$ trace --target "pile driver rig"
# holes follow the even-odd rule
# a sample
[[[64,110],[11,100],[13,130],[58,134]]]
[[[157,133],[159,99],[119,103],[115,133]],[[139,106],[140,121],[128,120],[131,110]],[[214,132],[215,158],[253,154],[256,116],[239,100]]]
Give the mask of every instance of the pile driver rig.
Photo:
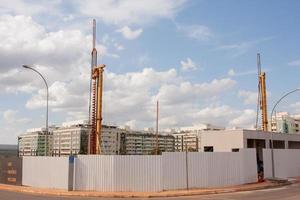
[[[91,131],[89,137],[89,154],[100,154],[102,153],[101,148],[101,144],[102,122],[102,108],[103,78],[103,74],[105,66],[104,64],[99,64],[101,65],[97,66],[97,60],[96,39],[96,21],[94,18],[93,23],[93,49],[91,53],[91,67],[90,90],[89,113],[89,123],[91,127]]]
[[[264,131],[268,131],[268,122],[267,107],[267,103],[266,84],[266,73],[261,71],[261,66],[260,55],[258,52],[257,56],[257,60],[258,76],[258,95],[257,108],[256,125],[256,129],[258,129],[258,119],[259,111],[261,111],[262,125],[262,130]]]

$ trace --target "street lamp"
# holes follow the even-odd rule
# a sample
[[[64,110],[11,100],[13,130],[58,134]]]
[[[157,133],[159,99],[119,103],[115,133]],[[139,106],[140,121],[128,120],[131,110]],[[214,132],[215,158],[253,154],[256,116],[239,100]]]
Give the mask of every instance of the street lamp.
[[[22,65],[23,68],[24,66],[24,68],[32,70],[38,74],[43,80],[46,86],[46,95],[47,93],[46,102],[46,132],[47,136],[49,134],[48,119],[48,108],[49,96],[49,92],[48,85],[46,80],[41,73],[32,67],[27,65]],[[47,148],[46,150],[46,156],[47,154]],[[44,141],[47,142],[47,141],[48,140]]]
[[[298,88],[296,89],[291,91],[282,96],[275,104],[271,112],[271,132],[272,132],[273,113],[276,107],[281,101],[282,100],[287,96],[295,92],[300,91],[300,88]],[[275,133],[271,133],[271,154],[272,168],[272,178],[275,178],[274,160],[273,143],[273,134]],[[276,119],[276,116],[275,117]]]

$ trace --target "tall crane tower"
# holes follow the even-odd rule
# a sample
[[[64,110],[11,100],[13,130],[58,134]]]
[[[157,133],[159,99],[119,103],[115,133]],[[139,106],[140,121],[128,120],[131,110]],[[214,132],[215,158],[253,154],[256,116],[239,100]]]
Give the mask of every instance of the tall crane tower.
[[[257,111],[256,124],[256,128],[258,128],[258,119],[259,111],[261,111],[262,126],[262,130],[264,131],[268,131],[268,127],[267,108],[267,103],[266,84],[266,73],[261,71],[261,64],[260,55],[258,52],[257,56],[257,60],[258,76],[258,94]]]
[[[101,144],[102,122],[102,104],[103,82],[103,74],[105,66],[104,64],[97,66],[97,51],[95,46],[96,42],[96,21],[94,18],[93,23],[93,49],[91,53],[91,70],[90,89],[89,118],[89,122],[91,126],[91,131],[89,139],[89,154],[100,154],[102,153],[101,148]]]

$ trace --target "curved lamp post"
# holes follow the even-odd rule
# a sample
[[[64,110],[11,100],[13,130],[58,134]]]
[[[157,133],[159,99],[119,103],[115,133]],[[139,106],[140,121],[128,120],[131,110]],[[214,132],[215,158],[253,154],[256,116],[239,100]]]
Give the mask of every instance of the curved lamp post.
[[[46,134],[49,134],[48,119],[48,106],[49,96],[49,92],[48,85],[46,80],[41,73],[32,67],[27,65],[23,65],[21,66],[27,69],[29,69],[37,73],[43,80],[45,84],[46,88],[47,95],[46,100]],[[47,154],[47,148],[46,150],[46,156]]]
[[[272,132],[273,117],[273,113],[277,105],[287,96],[295,92],[300,91],[300,88],[298,88],[296,89],[291,91],[282,96],[275,104],[271,112],[271,132]],[[273,134],[275,133],[271,133],[271,154],[272,168],[272,178],[275,178],[274,160],[273,143]],[[276,116],[275,117],[276,119]]]

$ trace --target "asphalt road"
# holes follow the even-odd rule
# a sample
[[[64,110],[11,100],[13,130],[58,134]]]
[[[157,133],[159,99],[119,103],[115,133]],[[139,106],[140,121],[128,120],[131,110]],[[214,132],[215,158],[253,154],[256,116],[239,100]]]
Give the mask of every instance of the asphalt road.
[[[242,192],[226,194],[210,195],[191,196],[185,197],[174,197],[166,198],[164,199],[177,200],[207,200],[270,200],[300,200],[300,184],[295,184],[293,185],[287,186],[280,188],[256,191]],[[95,198],[73,197],[66,197],[44,196],[39,196],[20,193],[9,192],[5,191],[0,191],[0,200],[68,200],[72,199],[79,200],[109,200],[109,199],[118,200],[115,198]],[[152,200],[162,199],[164,198],[150,198]]]

